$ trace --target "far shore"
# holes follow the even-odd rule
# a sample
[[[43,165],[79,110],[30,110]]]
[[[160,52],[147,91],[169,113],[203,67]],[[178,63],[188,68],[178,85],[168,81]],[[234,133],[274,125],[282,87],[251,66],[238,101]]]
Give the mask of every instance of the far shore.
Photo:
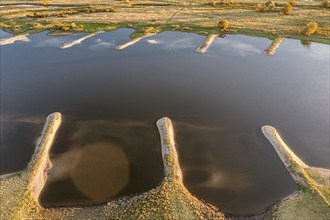
[[[220,1],[215,1],[211,5],[209,0],[193,0],[188,2],[182,1],[177,2],[166,0],[151,0],[119,1],[111,0],[107,1],[93,0],[70,0],[66,1],[62,0],[52,0],[47,7],[40,7],[40,4],[35,4],[35,7],[5,7],[1,9],[0,14],[1,18],[0,27],[11,32],[16,35],[30,33],[34,33],[49,30],[57,31],[62,29],[55,24],[62,24],[69,25],[73,22],[77,23],[80,32],[86,32],[93,33],[99,31],[107,31],[125,27],[128,28],[133,28],[139,31],[144,28],[149,27],[157,29],[161,32],[170,30],[191,32],[194,33],[203,33],[203,35],[220,34],[242,34],[252,36],[266,37],[273,40],[279,37],[299,39],[302,40],[330,44],[329,12],[329,8],[323,5],[321,1],[298,1],[290,15],[284,15],[280,13],[281,8],[287,3],[287,0],[277,0],[278,7],[268,10],[261,11],[257,10],[257,5],[261,1],[251,0],[237,0],[225,4]],[[312,21],[317,22],[318,26],[316,32],[309,36],[303,33],[303,29],[307,23]],[[226,20],[230,23],[227,31],[220,30],[217,23],[222,20]],[[12,0],[2,0],[1,5],[14,4],[20,4],[23,2]],[[73,32],[78,31],[78,28],[70,28],[64,31]]]

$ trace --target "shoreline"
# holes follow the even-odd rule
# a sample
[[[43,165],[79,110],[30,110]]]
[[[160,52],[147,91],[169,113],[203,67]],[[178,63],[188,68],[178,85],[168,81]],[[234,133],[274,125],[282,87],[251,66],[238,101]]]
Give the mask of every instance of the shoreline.
[[[326,198],[322,197],[321,184],[319,180],[308,175],[314,172],[324,174],[321,178],[327,178],[327,169],[322,169],[310,167],[297,157],[292,150],[288,147],[275,129],[268,125],[261,127],[262,132],[270,142],[298,186],[302,185],[308,188],[303,188],[282,199],[276,203],[265,208],[265,212],[246,215],[224,214],[218,208],[199,199],[190,193],[183,183],[183,175],[179,162],[175,139],[175,131],[171,120],[166,117],[159,119],[156,123],[160,136],[162,160],[163,160],[165,177],[159,186],[141,194],[123,197],[104,204],[81,207],[62,207],[44,208],[39,205],[38,198],[47,178],[47,171],[50,167],[49,152],[62,121],[61,113],[54,113],[48,116],[40,137],[37,141],[35,152],[26,169],[21,172],[10,174],[6,174],[0,177],[0,198],[3,202],[0,206],[0,210],[5,218],[25,218],[30,217],[35,218],[60,219],[64,218],[77,219],[85,218],[112,219],[143,218],[156,219],[160,218],[171,219],[181,219],[185,218],[194,219],[245,219],[249,220],[262,219],[271,216],[281,218],[295,217],[301,215],[291,210],[302,210],[302,216],[315,217],[312,219],[328,219],[329,214],[323,210],[329,210],[329,204],[326,204]],[[299,206],[303,202],[303,207]]]
[[[298,186],[309,187],[312,191],[316,191],[329,208],[330,206],[330,195],[328,195],[327,190],[330,186],[330,180],[329,182],[330,173],[329,169],[313,167],[309,166],[300,159],[286,144],[281,137],[275,128],[269,125],[266,125],[261,128],[263,134],[267,138],[274,148],[279,157]],[[317,178],[312,176],[313,172],[319,176],[319,179],[315,179]]]
[[[218,30],[208,27],[191,26],[183,24],[182,27],[177,28],[174,26],[167,26],[162,29],[157,33],[159,34],[166,31],[173,31],[193,33],[195,34],[204,35],[207,33],[212,34],[224,35],[228,34],[233,35],[237,35],[239,34],[247,36],[256,37],[266,38],[273,41],[280,37],[296,40],[305,41],[323,44],[330,45],[330,38],[320,38],[313,35],[309,36],[298,34],[282,34],[270,33],[258,30],[248,29],[240,29],[228,31],[223,31],[219,32]],[[49,36],[62,36],[79,33],[94,33],[95,29],[86,29],[82,31],[66,31],[56,31],[51,28],[35,29],[31,29],[27,31],[19,32],[14,31],[9,27],[0,27],[2,30],[15,36],[22,35],[36,34],[45,31],[49,31]],[[98,24],[105,27],[98,28],[96,31],[105,32],[117,30],[121,28],[132,28],[138,30],[142,26],[147,27],[151,26],[147,24],[136,24],[132,23],[128,24],[125,23],[116,25],[116,27],[109,27],[103,23]],[[79,22],[80,24],[84,25],[88,25],[91,23],[85,22]],[[135,39],[130,37],[133,41]],[[184,28],[183,27],[188,27],[188,29]],[[53,35],[52,33],[56,33]],[[91,24],[94,25],[94,23]]]
[[[5,211],[4,216],[9,219],[14,218],[24,219],[28,217],[37,219],[41,218],[52,219],[60,219],[64,218],[77,219],[87,218],[110,219],[123,219],[132,218],[136,219],[143,218],[156,219],[160,218],[171,219],[182,219],[188,217],[191,219],[215,219],[224,220],[225,216],[215,207],[198,199],[189,192],[185,187],[182,181],[182,174],[180,166],[174,138],[174,129],[170,118],[162,118],[156,122],[160,136],[165,177],[161,184],[157,187],[146,192],[133,196],[123,197],[103,205],[98,205],[87,207],[45,208],[41,207],[37,200],[41,189],[47,177],[48,161],[48,152],[53,142],[58,128],[61,123],[61,117],[60,113],[56,113],[49,116],[42,132],[42,136],[38,139],[36,151],[26,169],[15,177],[23,183],[17,185],[17,180],[12,178],[1,179],[1,185],[0,196],[6,203],[1,205],[0,208]],[[3,182],[7,182],[14,190],[18,187],[23,194],[11,197],[12,202],[7,202],[8,198],[3,195],[3,188],[7,190],[7,195],[11,195],[12,192],[3,187]],[[37,210],[36,214],[33,210]],[[24,180],[20,177],[23,176]]]
[[[47,179],[47,172],[51,165],[49,158],[49,151],[52,145],[62,121],[61,113],[55,112],[48,116],[40,136],[37,140],[35,150],[30,161],[24,170],[11,174],[7,174],[0,176],[0,210],[1,216],[5,219],[21,219],[32,218],[37,219],[41,218],[40,213],[41,208],[38,201],[40,193]]]
[[[43,188],[47,180],[47,172],[52,168],[52,164],[49,158],[49,152],[53,144],[58,130],[62,122],[62,117],[60,113],[56,112],[51,114],[48,116],[40,137],[38,138],[35,151],[32,157],[31,161],[28,165],[26,171],[30,177],[30,181],[29,188],[34,199],[37,201],[41,191]]]

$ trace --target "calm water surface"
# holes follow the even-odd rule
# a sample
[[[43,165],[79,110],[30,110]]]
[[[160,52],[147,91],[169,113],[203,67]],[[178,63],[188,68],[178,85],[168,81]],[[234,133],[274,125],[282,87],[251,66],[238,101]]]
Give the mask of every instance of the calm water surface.
[[[61,112],[65,118],[51,153],[54,168],[41,195],[41,203],[46,206],[77,205],[105,202],[126,195],[130,195],[146,191],[158,185],[163,178],[159,139],[155,123],[160,117],[169,116],[174,122],[180,160],[187,188],[198,197],[219,207],[222,211],[243,214],[262,211],[265,207],[293,192],[295,188],[294,183],[273,149],[259,130],[262,125],[269,124],[277,128],[290,147],[307,163],[314,166],[329,167],[329,46],[316,43],[304,47],[300,41],[286,39],[272,58],[262,53],[272,42],[268,39],[235,35],[217,39],[204,56],[194,51],[205,40],[203,36],[188,33],[166,32],[147,38],[123,51],[115,51],[114,47],[129,40],[130,29],[121,29],[116,31],[100,34],[86,40],[81,44],[65,50],[57,49],[59,45],[78,38],[85,34],[56,37],[51,37],[44,33],[29,36],[31,43],[19,42],[1,47],[1,174],[13,172],[24,168],[32,155],[35,141],[48,114],[55,111]],[[1,30],[1,38],[10,36]]]

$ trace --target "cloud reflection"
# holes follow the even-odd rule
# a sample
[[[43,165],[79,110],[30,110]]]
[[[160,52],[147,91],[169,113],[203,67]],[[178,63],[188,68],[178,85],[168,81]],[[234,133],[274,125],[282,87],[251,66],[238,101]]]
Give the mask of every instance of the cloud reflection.
[[[146,40],[147,43],[152,44],[163,44],[165,43],[161,40],[151,39]]]
[[[194,39],[192,38],[185,38],[183,39],[179,39],[166,44],[164,42],[164,46],[163,44],[162,49],[167,50],[174,50],[181,49],[196,48],[196,46],[193,42]]]
[[[101,40],[103,39],[100,39],[100,38],[96,40],[88,47],[92,50],[97,50],[110,48],[114,48],[116,44],[115,43],[114,41],[109,42]]]
[[[230,52],[233,54],[241,56],[246,56],[254,54],[261,54],[262,52],[258,49],[252,45],[236,40],[228,39],[229,38],[225,38],[223,39],[219,39],[215,40],[214,45],[222,47],[220,48],[222,49]]]
[[[328,61],[330,56],[330,45],[326,45],[319,46],[314,43],[315,44],[312,44],[310,48],[311,50],[306,53],[308,55],[312,58],[318,60],[324,60]]]
[[[66,42],[67,42],[67,39],[63,38],[53,37],[43,40],[41,40],[34,44],[34,47],[57,47]]]

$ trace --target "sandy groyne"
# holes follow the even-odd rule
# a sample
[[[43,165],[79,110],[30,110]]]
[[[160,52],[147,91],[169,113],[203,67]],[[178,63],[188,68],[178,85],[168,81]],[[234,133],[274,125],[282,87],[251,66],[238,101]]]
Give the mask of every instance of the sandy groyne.
[[[58,112],[49,116],[46,123],[41,136],[38,140],[36,150],[26,170],[17,174],[9,175],[0,179],[1,183],[0,198],[2,202],[0,205],[2,216],[6,219],[113,219],[215,219],[224,220],[224,215],[216,207],[201,201],[192,195],[184,186],[182,182],[182,174],[180,166],[174,138],[174,129],[170,118],[163,118],[157,121],[161,141],[162,155],[164,166],[165,177],[162,183],[157,187],[139,195],[131,197],[125,197],[115,200],[104,205],[99,205],[87,207],[53,208],[42,208],[37,201],[40,192],[46,179],[46,172],[49,167],[48,152],[54,140],[57,131],[61,123],[61,116]]]
[[[161,143],[162,156],[164,167],[165,177],[162,183],[157,187],[139,195],[132,197],[126,197],[110,202],[105,205],[96,206],[81,208],[55,208],[43,210],[43,217],[51,219],[60,219],[64,218],[77,219],[161,219],[216,219],[221,220],[225,219],[224,215],[215,207],[199,200],[190,193],[185,187],[182,181],[182,175],[174,137],[174,129],[171,120],[166,117],[160,119],[156,122],[159,131]]]
[[[309,166],[300,159],[290,148],[283,140],[275,128],[269,125],[266,125],[261,128],[262,132],[272,145],[289,172],[298,186],[306,186],[310,187],[313,191],[317,192],[327,205],[330,207],[330,196],[328,191],[330,187],[329,179],[330,177],[330,170],[322,168],[312,167]]]
[[[131,46],[145,38],[158,34],[156,33],[151,33],[144,35],[145,36],[138,37],[132,40],[121,45],[116,46],[115,49],[118,50],[122,50],[130,46]]]
[[[33,198],[37,202],[40,193],[46,182],[47,178],[47,173],[49,169],[51,169],[52,165],[49,159],[49,152],[50,150],[62,121],[61,113],[56,112],[51,114],[48,116],[40,137],[38,138],[36,146],[35,152],[32,157],[31,162],[28,164],[26,172],[28,173],[30,180],[29,188],[31,192]]]
[[[175,144],[174,133],[174,131],[172,123],[170,119],[166,117],[160,119],[156,122],[159,132],[161,141],[162,151],[162,158],[163,160],[165,177],[171,179],[175,179],[180,182],[182,183],[182,172],[180,167],[179,162],[178,156]]]
[[[303,168],[307,168],[308,166],[291,150],[283,140],[275,128],[269,125],[266,125],[262,127],[262,131],[265,136],[270,142],[273,146],[279,156],[284,164],[288,167],[291,163],[295,163],[297,164],[301,167]]]
[[[41,208],[38,201],[39,195],[47,179],[47,172],[50,167],[49,155],[49,151],[53,143],[62,120],[61,114],[56,112],[51,114],[48,116],[40,137],[38,138],[35,151],[26,169],[20,172],[9,175],[0,176],[0,208],[1,218],[6,219],[41,219],[40,210]]]
[[[58,47],[61,49],[66,49],[78,44],[80,44],[85,40],[98,34],[104,32],[102,31],[100,32],[96,32],[85,36],[70,42],[64,44]]]
[[[201,46],[198,48],[197,48],[196,52],[201,53],[203,54],[207,52],[208,49],[214,41],[218,35],[212,34],[210,35],[208,35]]]
[[[277,49],[284,40],[286,38],[280,37],[278,38],[276,38],[267,49],[264,50],[264,53],[269,56],[273,56],[275,53]]]
[[[0,46],[11,44],[12,44],[17,41],[29,42],[30,41],[27,37],[28,34],[24,34],[26,35],[19,35],[8,38],[2,39],[0,41]]]

